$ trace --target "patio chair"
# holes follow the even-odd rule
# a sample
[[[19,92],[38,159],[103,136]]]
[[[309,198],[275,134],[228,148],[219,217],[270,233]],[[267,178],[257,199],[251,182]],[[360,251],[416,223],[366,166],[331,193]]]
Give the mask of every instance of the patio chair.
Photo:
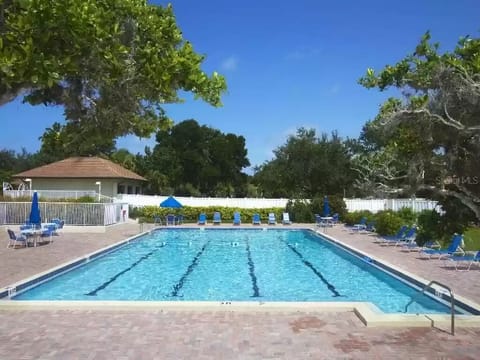
[[[257,213],[255,213],[252,218],[252,224],[255,225],[260,225],[261,223],[261,219],[259,214]]]
[[[167,226],[170,225],[175,225],[175,215],[171,214],[167,214],[169,215],[166,215],[165,220]]]
[[[162,221],[160,216],[159,215],[155,215],[153,218],[154,222],[154,226],[159,226],[159,225],[161,226],[162,225]]]
[[[50,243],[53,242],[53,236],[56,232],[57,228],[56,225],[46,225],[42,230],[40,237],[46,239],[44,238],[48,238],[48,242]]]
[[[218,212],[214,212],[213,219],[213,224],[216,225],[220,225],[221,223],[221,214]]]
[[[16,235],[13,230],[9,229],[7,229],[7,230],[9,237],[9,241],[7,245],[7,248],[13,247],[11,248],[16,248],[17,245],[21,245],[22,246],[27,247],[27,239],[25,236],[21,235]]]
[[[199,216],[198,221],[198,225],[206,225],[207,221],[206,215],[205,213],[201,213]]]
[[[241,223],[241,216],[239,212],[235,212],[233,216],[233,225],[240,225]]]
[[[339,215],[338,213],[334,213],[332,216],[332,221],[333,225],[335,225],[339,223]]]
[[[469,271],[472,265],[475,264],[480,265],[480,251],[478,251],[474,254],[467,254],[460,256],[451,255],[446,258],[445,259],[445,267],[450,267],[450,265],[454,265],[455,266],[455,270],[460,271]],[[464,266],[464,268],[459,267],[462,263]]]
[[[441,245],[438,241],[428,241],[421,246],[420,246],[415,242],[417,241],[412,241],[412,242],[404,244],[402,244],[402,251],[410,252],[411,251],[418,251],[426,249],[440,249]]]
[[[452,238],[451,242],[447,249],[424,249],[420,251],[420,255],[427,255],[429,260],[434,256],[438,256],[439,260],[440,259],[444,258],[450,255],[459,254],[465,254],[461,246],[463,239],[463,235],[459,234],[455,234]]]
[[[282,216],[282,224],[285,225],[290,225],[291,223],[289,216],[289,213],[288,212],[284,212]]]
[[[276,225],[276,218],[274,213],[269,213],[268,218],[268,224],[271,225]]]
[[[408,231],[408,227],[407,225],[403,225],[397,232],[395,235],[389,236],[383,236],[378,238],[377,241],[374,242],[378,243],[384,243],[393,241],[397,241],[403,238],[407,232]]]

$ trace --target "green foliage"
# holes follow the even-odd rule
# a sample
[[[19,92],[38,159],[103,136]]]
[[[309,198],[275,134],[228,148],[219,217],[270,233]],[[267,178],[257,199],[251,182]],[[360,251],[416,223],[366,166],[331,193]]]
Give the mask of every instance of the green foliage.
[[[219,207],[190,207],[184,206],[183,208],[177,209],[162,208],[155,206],[144,206],[146,207],[136,208],[130,207],[130,218],[144,218],[144,222],[153,222],[155,216],[159,216],[163,221],[166,215],[170,214],[179,215],[183,215],[186,222],[197,222],[200,213],[205,213],[207,217],[207,222],[212,223],[213,215],[217,210],[221,214],[222,222],[228,223],[233,221],[233,215],[237,210],[241,215],[241,221],[244,223],[251,223],[254,214],[258,213],[263,223],[267,222],[269,212],[270,213],[274,213],[278,221],[282,218],[283,208],[248,209],[243,208]]]
[[[418,228],[416,239],[417,244],[422,245],[430,241],[436,241],[443,242],[449,234],[443,234],[442,217],[440,214],[435,211],[431,210],[423,210],[418,216],[417,222]]]
[[[241,172],[246,167],[250,165],[247,155],[244,137],[231,134],[225,134],[216,129],[206,126],[200,126],[196,120],[187,120],[177,124],[170,129],[159,131],[156,136],[157,144],[151,152],[148,148],[144,157],[137,156],[137,170],[150,181],[150,192],[157,193],[167,188],[171,189],[173,194],[187,196],[245,196],[247,189],[247,176]]]
[[[366,218],[368,222],[369,221],[374,221],[375,217],[373,213],[367,210],[362,210],[360,211],[349,212],[345,214],[343,220],[341,219],[346,225],[351,226],[352,226],[359,223],[362,218]]]
[[[401,217],[399,213],[389,210],[387,210],[378,212],[375,216],[375,226],[376,232],[380,235],[394,235],[399,230],[402,225],[413,225],[405,223],[405,220]]]
[[[146,137],[159,128],[168,126],[171,122],[165,115],[162,108],[163,104],[180,102],[178,91],[190,92],[214,106],[221,106],[220,96],[226,89],[225,79],[214,71],[210,76],[200,69],[205,56],[196,53],[191,43],[183,39],[181,30],[177,26],[172,7],[153,5],[146,1],[126,0],[84,0],[80,1],[62,0],[36,0],[32,1],[4,1],[0,6],[0,32],[1,36],[0,57],[0,105],[26,94],[24,99],[33,105],[64,105],[69,136],[64,139],[70,144],[82,146],[80,139],[96,139],[100,145],[128,133]],[[91,145],[96,142],[92,141],[84,145]]]
[[[312,210],[312,205],[306,201],[300,200],[290,200],[287,202],[286,211],[289,213],[291,221],[299,223],[311,223],[315,221],[314,217],[314,213]]]
[[[390,99],[382,106],[376,119],[364,128],[363,138],[367,151],[373,149],[375,153],[369,155],[381,157],[384,153],[392,152],[395,162],[386,163],[382,161],[369,167],[372,183],[380,181],[382,188],[390,188],[396,192],[402,191],[408,195],[421,191],[427,196],[441,201],[448,216],[457,214],[461,207],[470,211],[461,211],[460,228],[474,215],[475,221],[480,222],[480,190],[477,173],[480,166],[480,96],[478,90],[480,83],[480,38],[462,37],[452,52],[439,53],[439,44],[431,42],[430,33],[426,32],[413,52],[393,65],[388,65],[379,72],[369,69],[359,82],[367,88],[375,87],[382,91],[393,87],[406,96],[402,99]],[[446,227],[450,232],[455,227],[453,223]]]
[[[411,208],[407,207],[404,207],[399,210],[395,213],[404,221],[404,224],[411,225],[412,225],[416,224],[417,220],[417,215]]]
[[[350,157],[347,146],[337,133],[333,132],[330,137],[326,134],[317,137],[315,130],[311,129],[300,128],[295,135],[288,138],[286,143],[274,151],[275,156],[273,160],[266,162],[255,169],[255,174],[252,182],[259,187],[259,191],[266,197],[311,198],[318,194],[343,194],[344,189],[349,189],[353,181],[353,173],[351,169]]]
[[[472,227],[465,230],[464,235],[464,250],[469,251],[478,251],[480,248],[480,228],[476,227]]]
[[[452,209],[448,210],[442,215],[433,210],[426,210],[420,213],[418,217],[419,232],[417,236],[417,243],[422,244],[428,241],[434,240],[444,244],[449,243],[453,234],[457,233],[462,234],[469,228],[469,222],[468,220],[472,218],[472,214],[468,215],[462,214],[462,210],[465,211],[466,209],[457,203],[457,212]],[[448,202],[450,206],[454,203]]]

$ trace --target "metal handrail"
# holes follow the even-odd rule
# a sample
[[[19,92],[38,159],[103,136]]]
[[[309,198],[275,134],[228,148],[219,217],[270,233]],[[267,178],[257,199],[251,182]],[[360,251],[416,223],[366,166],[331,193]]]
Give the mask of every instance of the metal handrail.
[[[425,286],[424,287],[421,292],[411,299],[409,303],[405,306],[405,311],[406,313],[408,308],[419,296],[424,294],[426,289],[431,287],[431,285],[435,284],[441,287],[442,287],[448,291],[450,295],[451,315],[451,334],[454,335],[455,313],[454,308],[454,304],[455,302],[453,290],[449,289],[451,288],[437,281],[433,280],[432,280]],[[437,296],[442,295],[436,289],[432,288],[435,292],[436,297]]]

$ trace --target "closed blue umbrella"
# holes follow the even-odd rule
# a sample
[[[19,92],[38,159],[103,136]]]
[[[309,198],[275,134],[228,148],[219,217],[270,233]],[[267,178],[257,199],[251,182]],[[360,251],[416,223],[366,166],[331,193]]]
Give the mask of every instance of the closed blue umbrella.
[[[169,196],[167,199],[160,203],[160,207],[169,208],[181,208],[182,206],[182,204],[172,196]]]
[[[39,205],[38,200],[38,196],[37,192],[34,192],[32,200],[31,209],[30,213],[29,220],[31,224],[35,224],[39,226],[41,225],[41,219]]]
[[[328,217],[330,215],[331,209],[330,211],[329,201],[327,196],[324,197],[323,210],[323,215],[324,217]]]

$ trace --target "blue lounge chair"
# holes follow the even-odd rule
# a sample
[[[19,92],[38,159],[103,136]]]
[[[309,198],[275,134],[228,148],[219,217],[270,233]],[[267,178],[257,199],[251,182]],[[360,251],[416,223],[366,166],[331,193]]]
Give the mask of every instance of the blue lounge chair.
[[[282,224],[285,225],[290,225],[291,223],[289,216],[289,213],[288,212],[284,212],[282,216]]]
[[[460,256],[456,256],[452,255],[448,256],[445,260],[445,266],[448,267],[451,265],[454,265],[456,270],[461,270],[466,271],[470,270],[471,266],[474,264],[480,265],[480,251],[478,251],[474,254],[468,254]],[[460,264],[464,264],[464,267],[459,267]]]
[[[233,225],[240,225],[241,223],[241,216],[239,212],[235,212],[233,216]]]
[[[9,241],[7,245],[7,248],[11,248],[10,247],[14,248],[18,245],[20,245],[26,247],[27,247],[27,239],[26,237],[22,235],[18,235],[18,237],[11,229],[7,229],[7,230],[9,237]]]
[[[396,235],[389,237],[387,236],[382,238],[381,244],[394,245],[405,244],[410,243],[415,240],[416,236],[416,227],[413,227],[409,229],[408,226],[402,226],[402,228],[398,231]]]
[[[198,225],[206,225],[207,222],[206,215],[205,213],[201,213],[199,216],[198,221]]]
[[[364,216],[359,222],[359,223],[353,225],[352,227],[352,231],[360,232],[361,231],[365,231],[367,227],[367,220]]]
[[[215,212],[213,216],[213,223],[214,225],[218,225],[221,224],[221,214],[219,212]]]
[[[261,223],[261,219],[259,214],[257,213],[255,213],[252,218],[252,224],[255,225],[260,225]]]
[[[447,249],[424,249],[420,251],[420,255],[427,255],[429,259],[436,255],[440,259],[441,259],[450,255],[459,254],[464,254],[464,251],[460,248],[463,240],[463,235],[459,234],[455,234],[452,238],[451,242]]]
[[[276,218],[274,213],[269,213],[268,218],[268,224],[271,225],[275,225],[276,223]]]

